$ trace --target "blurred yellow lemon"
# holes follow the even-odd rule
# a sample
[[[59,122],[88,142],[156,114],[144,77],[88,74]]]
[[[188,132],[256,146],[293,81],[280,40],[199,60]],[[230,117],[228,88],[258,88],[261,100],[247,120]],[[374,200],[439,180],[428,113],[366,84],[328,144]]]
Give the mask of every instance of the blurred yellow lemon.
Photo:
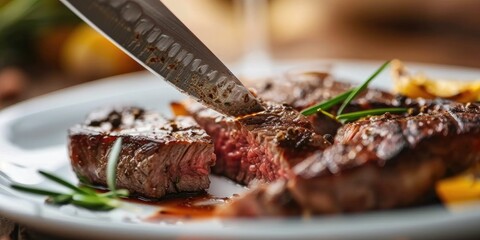
[[[127,55],[114,45],[107,39],[85,24],[81,24],[73,30],[63,46],[61,56],[62,65],[66,71],[77,75],[78,77],[89,80],[124,73],[140,70],[143,68]]]

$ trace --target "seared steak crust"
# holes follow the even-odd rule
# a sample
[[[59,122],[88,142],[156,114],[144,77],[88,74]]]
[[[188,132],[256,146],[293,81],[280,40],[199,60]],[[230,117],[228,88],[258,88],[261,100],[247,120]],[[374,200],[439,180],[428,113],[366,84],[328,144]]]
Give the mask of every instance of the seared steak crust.
[[[280,178],[287,178],[292,167],[318,149],[323,149],[330,145],[322,136],[314,132],[310,122],[291,107],[274,103],[266,102],[265,111],[237,118],[232,118],[221,115],[213,111],[194,104],[187,106],[196,120],[214,140],[217,162],[213,171],[218,174],[226,176],[242,184],[248,184],[253,181],[271,182]]]
[[[287,74],[282,77],[253,83],[249,84],[256,90],[258,96],[267,101],[275,102],[289,105],[299,111],[319,103],[327,100],[353,88],[355,85],[345,82],[335,80],[330,74],[322,72],[303,72],[305,73]],[[376,108],[398,106],[404,103],[396,96],[384,91],[369,88],[359,95],[345,110],[345,112],[350,112]],[[335,135],[341,124],[324,115],[319,113],[307,117],[317,133]],[[338,106],[331,108],[331,113],[336,113]],[[288,94],[285,92],[288,88]]]
[[[269,101],[288,104],[297,110],[301,110],[323,101],[327,100],[351,89],[356,86],[350,83],[336,80],[333,76],[324,72],[304,72],[300,73],[291,73],[284,76],[253,83],[249,84],[256,90],[258,96],[263,99]],[[377,89],[369,88],[357,97],[351,104],[351,110],[360,109],[368,109],[373,107],[390,106],[395,99],[395,95]],[[285,92],[288,88],[288,93]]]
[[[222,214],[232,216],[254,216],[296,214],[306,212],[317,214],[328,213],[352,212],[408,206],[421,200],[433,187],[437,180],[464,170],[480,161],[480,106],[476,104],[467,104],[449,103],[447,104],[428,104],[421,108],[419,114],[408,116],[392,116],[387,114],[382,116],[369,118],[345,125],[339,131],[332,146],[324,151],[319,151],[294,168],[295,175],[292,179],[273,190],[268,186],[257,189],[238,199],[222,210]],[[237,206],[247,206],[259,211],[245,214]],[[296,212],[286,206],[299,206]],[[261,207],[268,203],[270,207]],[[284,199],[279,201],[274,199]]]
[[[109,153],[114,142],[118,137],[122,137],[123,141],[120,158],[117,167],[117,187],[125,188],[134,194],[150,198],[160,198],[166,194],[187,191],[199,191],[208,188],[209,184],[208,174],[215,160],[211,138],[189,117],[180,117],[173,120],[168,120],[153,112],[146,112],[142,109],[132,107],[128,108],[104,109],[91,113],[84,124],[76,125],[69,130],[69,153],[73,170],[81,178],[95,185],[106,186],[106,167]]]

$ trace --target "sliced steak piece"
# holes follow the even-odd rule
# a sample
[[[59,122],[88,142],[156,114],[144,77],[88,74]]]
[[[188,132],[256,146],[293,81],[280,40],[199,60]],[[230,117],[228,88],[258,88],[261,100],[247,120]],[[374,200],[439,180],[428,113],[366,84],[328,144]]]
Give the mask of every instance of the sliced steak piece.
[[[123,143],[117,169],[117,187],[128,189],[131,193],[150,198],[160,198],[166,194],[173,193],[197,191],[203,190],[209,187],[209,179],[210,167],[214,165],[215,158],[212,140],[190,117],[179,117],[173,120],[167,120],[157,113],[147,112],[142,109],[133,107],[111,109],[103,109],[91,113],[83,124],[76,125],[69,130],[69,153],[73,170],[79,178],[85,179],[92,184],[106,186],[106,168],[108,155],[114,142],[118,137],[122,137]]]
[[[412,205],[419,202],[433,189],[435,182],[442,178],[462,171],[480,162],[480,106],[476,104],[464,104],[451,103],[423,108],[418,115],[405,117],[385,115],[377,117],[373,117],[348,124],[340,129],[333,145],[324,151],[319,151],[297,165],[294,170],[295,176],[287,182],[255,189],[221,210],[221,215],[234,216],[253,216],[298,214],[306,212],[315,214],[357,212],[378,209],[386,209]],[[242,206],[250,206],[251,211],[247,212]]]
[[[216,112],[193,103],[186,105],[196,120],[214,140],[215,150],[217,161],[213,171],[217,174],[224,175],[239,183],[248,184],[253,181],[271,182],[280,178],[287,178],[291,168],[318,149],[323,149],[330,145],[322,136],[314,132],[310,122],[291,107],[269,102],[265,104],[266,111],[237,118],[232,118],[221,115]]]

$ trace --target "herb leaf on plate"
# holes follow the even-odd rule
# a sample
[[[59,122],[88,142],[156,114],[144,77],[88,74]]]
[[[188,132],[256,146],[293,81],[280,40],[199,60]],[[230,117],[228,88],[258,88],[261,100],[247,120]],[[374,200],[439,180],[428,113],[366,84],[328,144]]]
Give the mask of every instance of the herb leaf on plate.
[[[97,193],[94,189],[84,186],[78,187],[64,179],[51,173],[39,170],[41,175],[54,182],[73,191],[68,193],[59,192],[17,184],[10,184],[11,188],[20,191],[33,194],[48,196],[46,202],[51,204],[60,205],[71,204],[80,207],[92,210],[104,211],[108,211],[118,207],[122,204],[118,198],[119,197],[128,197],[129,193],[127,189],[122,189],[116,190],[115,186],[116,172],[116,168],[120,154],[122,139],[119,137],[114,143],[108,159],[107,175],[109,191],[104,193]]]

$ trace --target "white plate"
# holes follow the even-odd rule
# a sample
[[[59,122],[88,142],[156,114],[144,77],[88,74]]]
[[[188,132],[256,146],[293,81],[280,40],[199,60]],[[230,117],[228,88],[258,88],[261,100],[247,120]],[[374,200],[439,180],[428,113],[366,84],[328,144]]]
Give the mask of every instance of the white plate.
[[[283,238],[288,239],[315,238],[356,239],[414,237],[448,238],[479,234],[480,204],[472,204],[459,211],[452,212],[436,206],[341,216],[328,216],[318,217],[308,220],[295,219],[281,220],[270,219],[258,220],[233,220],[227,221],[218,219],[177,223],[173,224],[165,222],[150,223],[140,220],[157,210],[152,206],[133,204],[133,209],[121,209],[105,213],[93,212],[69,206],[59,208],[43,204],[44,198],[12,191],[5,180],[0,177],[0,211],[2,215],[42,231],[64,236],[71,236],[87,238],[130,239],[191,238],[245,238],[260,239]],[[101,106],[115,104],[131,104],[159,110],[168,114],[168,102],[185,98],[171,87],[148,73],[144,72],[115,77],[81,85],[36,98],[13,106],[0,112],[0,170],[5,171],[19,171],[13,177],[18,182],[33,183],[37,186],[54,187],[34,174],[34,170],[39,168],[52,171],[73,181],[77,180],[69,166],[65,145],[67,128],[83,120],[87,112]],[[372,73],[382,62],[343,61],[335,60],[332,73],[340,78],[360,82]],[[431,75],[459,79],[479,79],[480,70],[464,68],[415,64],[407,64],[414,69],[421,69]],[[213,177],[210,192],[218,196],[229,196],[244,189],[222,178]],[[288,69],[321,67],[333,61],[320,61],[316,62],[299,62],[277,63],[277,73]],[[379,76],[373,85],[389,89],[391,85],[387,71]],[[30,166],[31,170],[19,170],[4,161]]]

